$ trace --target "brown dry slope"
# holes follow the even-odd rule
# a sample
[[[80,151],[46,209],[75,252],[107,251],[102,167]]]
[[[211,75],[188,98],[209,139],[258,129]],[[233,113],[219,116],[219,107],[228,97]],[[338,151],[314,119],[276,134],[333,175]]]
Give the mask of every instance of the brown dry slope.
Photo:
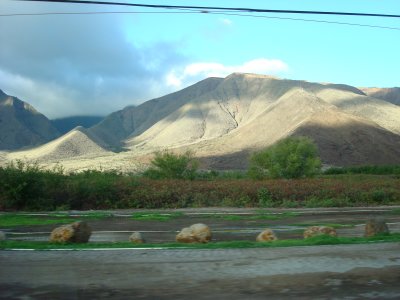
[[[95,158],[109,153],[102,141],[90,133],[83,127],[77,127],[68,133],[46,144],[31,150],[21,151],[10,153],[8,156],[9,159],[21,159],[32,160],[40,162],[54,162],[72,159],[72,160],[87,157]]]
[[[209,166],[215,168],[245,168],[249,152],[271,145],[281,138],[292,135],[307,135],[315,139],[320,148],[323,161],[328,164],[339,165],[366,164],[382,164],[399,163],[400,129],[400,110],[398,106],[367,96],[356,88],[344,85],[321,84],[279,79],[251,74],[233,74],[224,79],[216,88],[187,102],[171,114],[160,120],[142,134],[132,136],[126,140],[127,146],[134,151],[145,150],[152,151],[156,149],[173,147],[188,148],[207,160]]]
[[[400,105],[400,89],[399,87],[395,87],[393,88],[361,88],[362,91],[366,94],[372,97],[379,99],[384,100],[396,105]]]
[[[40,145],[59,136],[59,134],[57,130],[46,117],[38,112],[29,104],[14,97],[9,96],[0,90],[0,150],[14,150],[24,147]]]

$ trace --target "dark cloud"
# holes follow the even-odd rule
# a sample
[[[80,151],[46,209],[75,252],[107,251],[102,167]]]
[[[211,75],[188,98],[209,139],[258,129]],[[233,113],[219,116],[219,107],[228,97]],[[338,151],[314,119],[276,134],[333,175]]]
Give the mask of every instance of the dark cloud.
[[[76,114],[105,114],[124,107],[170,91],[167,85],[163,85],[166,75],[173,66],[184,64],[185,58],[178,51],[178,44],[160,43],[145,47],[129,40],[126,35],[126,23],[121,22],[124,17],[120,15],[61,15],[63,16],[17,17],[0,18],[0,38],[2,42],[0,48],[0,89],[16,94],[21,97],[28,96],[34,106],[40,111],[52,117]],[[40,11],[62,10],[63,7],[48,4],[40,6]],[[29,11],[39,10],[36,5],[23,3],[24,10]],[[8,3],[7,8],[12,7]],[[13,9],[19,9],[17,5]]]

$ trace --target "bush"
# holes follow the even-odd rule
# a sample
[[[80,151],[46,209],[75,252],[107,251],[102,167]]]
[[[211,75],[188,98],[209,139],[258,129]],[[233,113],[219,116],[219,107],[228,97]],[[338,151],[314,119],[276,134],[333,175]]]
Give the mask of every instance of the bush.
[[[168,151],[162,152],[156,152],[154,158],[151,162],[151,167],[145,171],[143,175],[150,178],[155,179],[194,179],[199,165],[198,160],[194,158],[192,153],[188,151],[183,154],[175,154]]]
[[[294,138],[287,138],[264,150],[253,154],[250,159],[249,176],[254,179],[275,178],[294,178],[311,177],[320,172],[321,166],[321,162],[318,156],[317,146],[315,144],[312,140],[306,137],[298,137]]]

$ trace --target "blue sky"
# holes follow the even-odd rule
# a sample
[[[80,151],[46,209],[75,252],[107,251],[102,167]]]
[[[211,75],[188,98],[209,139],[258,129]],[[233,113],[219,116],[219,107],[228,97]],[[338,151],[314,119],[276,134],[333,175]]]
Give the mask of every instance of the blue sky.
[[[130,14],[31,16],[0,17],[0,89],[29,102],[50,118],[72,115],[95,114],[104,114],[178,90],[208,76],[225,76],[235,71],[269,74],[284,78],[323,82],[345,83],[356,86],[372,86],[387,87],[400,86],[400,30],[395,30],[288,20],[212,14],[157,14],[153,12],[166,12],[161,9],[151,9],[51,3],[33,3],[3,0],[0,5],[0,13],[124,11],[154,13]],[[271,9],[311,10],[395,14],[400,14],[400,1],[394,0],[279,1],[196,1],[130,1],[136,3],[264,8]],[[284,17],[366,24],[400,28],[400,19],[361,17],[262,14],[268,17]]]

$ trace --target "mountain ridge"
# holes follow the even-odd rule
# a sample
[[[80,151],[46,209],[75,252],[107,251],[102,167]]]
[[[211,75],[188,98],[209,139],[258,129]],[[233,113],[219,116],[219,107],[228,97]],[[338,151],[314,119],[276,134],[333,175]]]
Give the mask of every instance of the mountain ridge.
[[[284,79],[269,76],[253,74],[234,73],[224,78],[208,78],[181,90],[143,103],[134,107],[127,107],[109,115],[99,123],[88,129],[76,129],[59,138],[56,145],[53,141],[43,146],[39,152],[25,152],[25,155],[55,162],[55,157],[75,169],[95,167],[101,164],[103,168],[116,168],[127,170],[141,170],[148,162],[153,152],[165,149],[180,152],[191,150],[201,159],[205,168],[228,169],[245,168],[250,153],[267,147],[285,137],[304,135],[314,139],[319,148],[323,163],[338,166],[365,164],[400,164],[400,107],[384,99],[372,97],[370,91],[343,84],[321,83]],[[75,154],[67,151],[70,143],[79,148]],[[15,158],[23,157],[21,152],[8,156]],[[41,156],[36,154],[41,151],[46,154]],[[87,145],[88,151],[79,145]],[[44,149],[53,149],[48,154]]]

